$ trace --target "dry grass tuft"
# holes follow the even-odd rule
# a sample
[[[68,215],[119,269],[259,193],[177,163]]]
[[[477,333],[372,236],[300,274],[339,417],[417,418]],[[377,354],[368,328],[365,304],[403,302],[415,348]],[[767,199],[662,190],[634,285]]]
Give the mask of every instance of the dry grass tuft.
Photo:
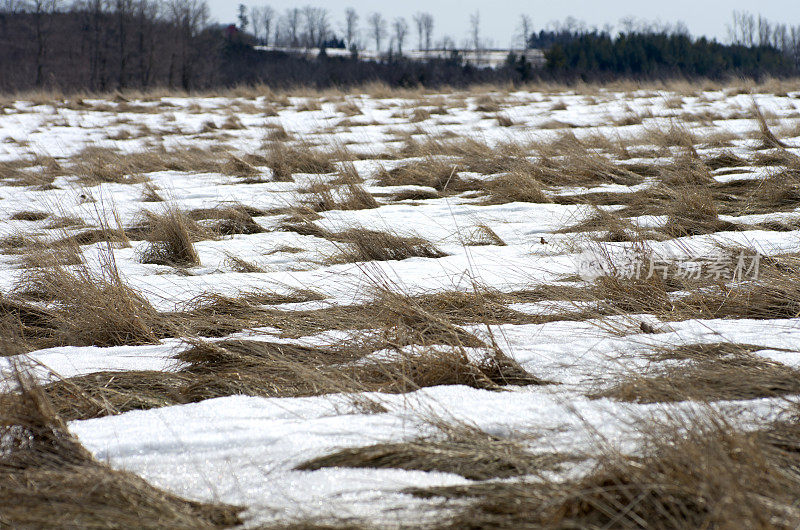
[[[247,235],[261,233],[265,231],[252,217],[255,216],[264,215],[262,211],[239,204],[234,204],[230,206],[223,205],[213,208],[196,209],[188,212],[188,218],[195,221],[204,220],[213,221],[209,227],[213,233],[223,236],[227,236],[239,234],[243,234]]]
[[[362,228],[353,228],[327,235],[328,238],[338,243],[344,243],[347,247],[339,249],[339,253],[328,260],[332,263],[345,263],[402,260],[414,257],[429,258],[440,258],[446,255],[430,242],[418,236],[403,236],[386,231],[379,231]]]
[[[312,174],[329,173],[336,171],[331,154],[320,151],[306,144],[299,144],[293,147],[281,142],[272,142],[269,146],[266,154],[267,164],[273,172],[274,180],[279,181],[291,181],[294,173],[308,173]]]
[[[501,106],[499,102],[493,97],[489,95],[482,95],[477,97],[475,101],[475,112],[493,113],[497,113],[501,111]]]
[[[3,449],[0,459],[0,503],[3,507],[0,523],[17,528],[121,528],[125,527],[226,528],[242,524],[238,514],[244,509],[232,506],[208,504],[185,500],[156,488],[131,473],[114,470],[94,459],[69,432],[66,425],[54,412],[42,391],[28,377],[16,372],[18,390],[13,394],[0,397],[4,405],[0,410],[0,439]]]
[[[225,163],[221,167],[222,172],[228,175],[243,178],[259,176],[260,172],[257,168],[250,163],[238,157],[231,155]]]
[[[464,244],[468,246],[506,246],[506,244],[499,235],[486,224],[478,224],[472,229],[464,240]]]
[[[413,490],[415,494],[456,500],[457,517],[440,522],[439,528],[644,528],[668,529],[691,528],[796,528],[800,522],[800,513],[795,502],[800,492],[796,443],[798,429],[796,419],[753,433],[741,432],[718,416],[676,419],[666,426],[641,425],[645,435],[639,456],[630,457],[610,449],[604,451],[593,470],[584,476],[560,481],[487,482],[474,485]]]
[[[102,255],[99,267],[93,267],[83,262],[79,265],[67,268],[58,264],[29,269],[22,276],[16,288],[20,296],[50,302],[44,310],[12,299],[7,301],[0,308],[4,314],[17,319],[22,337],[42,347],[58,345],[93,346],[105,346],[151,344],[170,333],[171,324],[161,315],[138,293],[124,284],[113,260],[113,256],[109,250]]]
[[[451,163],[437,157],[427,157],[420,161],[403,165],[388,171],[382,171],[377,177],[378,183],[383,186],[421,186],[435,189],[439,192],[453,194],[475,189],[475,184],[464,180],[457,175],[457,164]]]
[[[527,172],[522,167],[511,172],[498,176],[486,183],[486,189],[490,195],[485,202],[492,204],[500,204],[513,202],[551,203],[552,199],[546,195],[542,188],[542,184],[537,180],[535,175]]]
[[[551,454],[535,455],[528,451],[522,441],[503,439],[467,425],[441,426],[446,436],[419,439],[404,442],[375,444],[370,446],[346,449],[301,463],[296,470],[316,470],[328,467],[337,467],[416,470],[429,472],[434,471],[457,474],[472,480],[485,480],[493,478],[505,478],[536,473],[557,467],[564,458]]]
[[[343,114],[348,117],[350,117],[362,114],[361,108],[353,101],[347,101],[339,104],[335,107],[335,111]]]
[[[764,115],[757,103],[753,99],[752,110],[753,115],[759,126],[760,138],[764,147],[769,148],[785,149],[787,145],[775,136],[775,134],[771,131]]]
[[[700,187],[688,187],[675,192],[668,204],[668,217],[667,222],[661,230],[671,237],[679,237],[706,234],[737,229],[737,225],[719,219],[719,214],[713,196],[707,189]]]
[[[34,211],[22,211],[14,214],[9,218],[10,220],[25,221],[40,221],[48,218],[50,215],[49,213]]]
[[[362,185],[353,183],[348,183],[343,186],[335,188],[323,183],[317,183],[308,190],[313,196],[307,200],[307,207],[316,212],[336,210],[358,210],[379,208],[380,204],[375,199]]]
[[[193,222],[184,214],[174,207],[170,207],[161,214],[147,213],[148,230],[147,239],[149,243],[148,247],[141,251],[139,258],[142,263],[185,267],[190,266],[196,266],[200,264],[200,260],[194,248],[192,232],[198,233],[196,229],[192,230]]]
[[[362,342],[358,341],[323,347],[312,347],[293,344],[231,340],[209,343],[196,341],[194,347],[179,354],[176,358],[190,365],[177,372],[138,371],[98,373],[53,382],[44,387],[44,391],[60,415],[71,420],[101,417],[130,411],[197,402],[208,399],[234,395],[294,397],[346,392],[380,392],[401,393],[438,385],[466,385],[477,388],[497,390],[506,385],[526,385],[547,383],[527,373],[510,359],[497,352],[488,352],[484,359],[472,360],[461,347],[422,347],[398,350],[396,344],[383,338],[372,338]],[[385,356],[364,358],[366,354],[379,349],[394,349],[398,354],[388,360]]]
[[[264,268],[254,263],[231,254],[228,254],[225,264],[228,268],[234,272],[243,273],[263,273],[267,271]]]
[[[499,126],[504,127],[512,127],[518,124],[507,114],[501,113],[496,114],[496,119]]]
[[[144,187],[141,200],[143,202],[164,202],[164,198],[160,195],[158,189],[152,184],[148,182]]]
[[[608,397],[624,401],[643,403],[653,403],[692,400],[707,402],[723,400],[755,399],[781,396],[800,393],[800,372],[782,364],[752,355],[745,349],[732,345],[725,347],[699,349],[695,353],[683,348],[672,354],[673,357],[692,355],[689,364],[671,365],[655,369],[651,374],[626,374],[622,381],[610,388],[593,394],[594,398]],[[669,356],[667,352],[660,352],[660,356]]]

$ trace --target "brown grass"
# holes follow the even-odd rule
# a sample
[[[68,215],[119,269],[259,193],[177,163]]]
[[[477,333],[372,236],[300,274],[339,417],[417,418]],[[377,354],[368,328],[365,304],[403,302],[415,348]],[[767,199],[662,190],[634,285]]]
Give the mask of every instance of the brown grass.
[[[279,181],[291,181],[294,173],[309,173],[314,174],[331,173],[336,170],[331,153],[323,152],[306,144],[299,144],[295,146],[289,146],[282,142],[277,141],[270,143],[266,154],[267,164],[273,172],[274,180]]]
[[[317,183],[308,190],[311,194],[311,198],[307,200],[307,207],[316,212],[336,210],[357,210],[378,208],[380,205],[375,199],[362,185],[354,183],[348,183],[343,186],[337,187],[333,187],[324,183]]]
[[[670,263],[666,279],[662,279],[662,271],[658,270],[651,278],[626,278],[620,275],[602,276],[596,279],[590,292],[593,297],[601,302],[599,306],[630,313],[652,313],[665,320],[705,319],[712,318],[747,319],[786,319],[797,318],[800,313],[800,290],[794,279],[799,267],[796,257],[761,258],[757,271],[754,267],[754,253],[746,249],[730,248],[722,251],[720,264],[732,271],[742,255],[744,259],[742,277],[731,283],[731,278],[715,277],[708,268],[696,279],[676,275],[677,263]],[[649,258],[645,249],[639,259],[640,263],[649,264]],[[686,296],[670,297],[671,291],[688,291]],[[752,276],[758,271],[757,279]]]
[[[84,262],[68,269],[58,264],[26,270],[15,290],[22,296],[52,303],[45,309],[39,309],[20,301],[7,300],[2,308],[4,313],[17,320],[22,337],[46,347],[46,345],[106,346],[154,343],[167,334],[170,325],[141,295],[123,283],[110,250],[102,254],[100,268],[90,266]]]
[[[230,155],[225,163],[221,165],[221,171],[228,175],[243,178],[248,178],[253,179],[259,175],[260,175],[260,171],[249,162],[241,158],[231,155]],[[256,178],[255,180],[251,180],[251,182],[260,182]]]
[[[501,106],[499,102],[493,97],[489,95],[482,95],[477,97],[475,101],[475,112],[493,113],[497,113],[501,110]]]
[[[639,456],[628,456],[613,450],[605,450],[592,471],[580,478],[557,481],[488,482],[474,485],[413,490],[415,494],[456,500],[457,517],[440,522],[439,528],[643,528],[668,529],[691,528],[795,528],[800,522],[800,515],[795,502],[800,492],[800,478],[795,440],[798,433],[798,423],[793,419],[753,433],[739,431],[723,419],[713,416],[676,419],[665,425],[643,424],[644,438]]]
[[[486,224],[477,224],[474,228],[470,230],[463,243],[468,246],[488,246],[492,245],[497,246],[506,246],[506,244],[499,235]]]
[[[594,398],[608,397],[620,400],[641,403],[651,403],[692,400],[707,402],[723,400],[737,400],[767,398],[800,393],[800,372],[785,365],[753,355],[744,348],[731,345],[724,347],[699,349],[687,364],[671,365],[655,368],[648,374],[626,374],[619,383],[608,389],[592,394]],[[686,348],[682,348],[672,356],[692,355]],[[661,351],[662,356],[670,354]]]
[[[147,213],[148,230],[147,239],[149,243],[148,247],[141,252],[139,258],[142,263],[186,267],[200,265],[200,260],[194,248],[192,235],[190,231],[192,224],[191,220],[184,214],[174,207],[170,207],[161,214]]]
[[[346,392],[382,392],[397,393],[414,391],[424,387],[442,385],[464,385],[496,391],[507,385],[536,385],[548,383],[526,372],[512,360],[499,352],[487,350],[486,357],[479,361],[471,360],[460,346],[419,347],[399,354],[395,359],[373,358],[358,360],[372,351],[397,348],[396,343],[378,337],[363,341],[356,341],[323,347],[312,347],[280,343],[229,340],[215,343],[196,342],[193,348],[179,354],[176,358],[190,365],[177,372],[137,371],[98,373],[53,382],[42,388],[60,416],[71,420],[95,418],[137,410],[197,402],[218,397],[237,395],[294,397]]]
[[[31,211],[22,211],[14,214],[9,218],[10,220],[25,221],[39,221],[49,218],[50,214],[45,212]]]
[[[93,458],[69,432],[66,425],[54,412],[43,393],[25,376],[17,373],[16,377],[19,387],[12,400],[3,395],[4,405],[0,410],[0,439],[3,443],[3,452],[0,458],[0,525],[18,528],[141,528],[169,526],[175,528],[224,528],[236,526],[242,522],[238,515],[243,509],[238,507],[188,501],[154,487],[131,473],[114,470]]]
[[[386,231],[379,231],[361,228],[353,228],[343,231],[329,234],[328,238],[338,243],[347,245],[340,249],[336,255],[330,258],[330,263],[343,263],[402,260],[414,257],[431,258],[439,258],[446,255],[430,242],[418,236],[403,236]]]
[[[441,193],[453,194],[475,189],[476,184],[463,180],[457,173],[458,165],[435,157],[428,157],[423,160],[399,166],[391,170],[381,172],[377,177],[378,183],[383,186],[421,186],[433,188]]]
[[[351,101],[339,103],[335,108],[335,111],[343,114],[348,117],[350,117],[362,114],[362,110],[355,102]]]
[[[518,168],[509,173],[503,174],[487,182],[485,187],[489,195],[486,201],[489,204],[501,204],[511,202],[549,203],[553,200],[542,190],[543,186],[536,178],[535,174],[531,174],[523,168]]]
[[[212,208],[195,209],[187,213],[188,218],[194,221],[204,220],[212,222],[208,228],[214,233],[223,236],[242,234],[247,235],[261,233],[265,231],[252,217],[265,214],[261,210],[235,203],[230,205],[222,205]],[[195,232],[202,230],[195,228]]]
[[[467,425],[439,426],[443,431],[444,436],[417,439],[404,442],[386,443],[340,450],[328,455],[309,460],[297,466],[297,470],[316,470],[329,467],[337,467],[416,470],[429,472],[434,471],[457,474],[472,480],[485,480],[493,478],[504,478],[537,473],[545,469],[554,469],[563,460],[562,456],[547,454],[536,455],[527,450],[523,440],[504,439]]]
[[[224,147],[206,149],[190,148],[168,151],[162,147],[134,153],[123,153],[112,149],[91,147],[72,157],[69,161],[70,170],[89,185],[105,182],[134,183],[144,181],[144,174],[160,171],[203,172],[225,172],[224,164],[219,162],[229,156]],[[64,172],[56,169],[56,175]]]
[[[515,121],[507,114],[501,113],[496,114],[496,119],[499,126],[504,127],[511,127],[517,125],[516,121]]]
[[[148,182],[144,186],[141,200],[144,202],[163,202],[164,198],[160,195],[159,191],[153,184]]]

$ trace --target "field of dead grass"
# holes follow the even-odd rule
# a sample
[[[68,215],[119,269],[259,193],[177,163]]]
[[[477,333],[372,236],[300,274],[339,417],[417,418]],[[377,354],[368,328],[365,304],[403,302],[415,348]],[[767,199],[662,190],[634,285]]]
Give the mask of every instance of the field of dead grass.
[[[800,524],[800,432],[796,400],[800,389],[800,83],[773,82],[724,86],[710,84],[496,87],[438,93],[371,86],[358,93],[241,89],[222,94],[24,95],[0,103],[0,371],[0,527],[213,527],[674,528],[797,528]],[[274,419],[274,429],[296,425],[299,437],[268,459],[229,463],[249,420],[235,414],[238,398],[287,410],[338,402],[323,426],[313,415]],[[178,445],[187,423],[155,427],[150,414],[177,414],[220,405],[211,416],[229,424]],[[190,453],[194,443],[211,465],[170,468],[170,452]],[[142,426],[127,450],[107,446],[127,419]],[[271,482],[306,493],[278,498],[264,485]],[[395,427],[355,432],[351,425],[380,421]],[[263,470],[260,481],[247,474],[246,465]],[[268,434],[247,432],[268,447]]]

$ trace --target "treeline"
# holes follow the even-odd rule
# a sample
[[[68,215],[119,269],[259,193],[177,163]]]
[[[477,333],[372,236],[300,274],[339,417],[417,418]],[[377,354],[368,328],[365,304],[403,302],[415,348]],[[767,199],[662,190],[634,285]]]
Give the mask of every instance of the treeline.
[[[800,27],[771,21],[745,12],[734,11],[732,21],[728,26],[729,45],[702,37],[694,39],[682,23],[670,24],[649,23],[631,18],[623,19],[615,36],[610,28],[603,31],[590,29],[575,19],[568,19],[563,23],[556,23],[550,29],[531,33],[527,41],[528,46],[545,49],[546,68],[551,74],[592,80],[623,76],[641,78],[694,77],[723,78],[729,76],[791,76],[800,74]]]
[[[66,6],[57,0],[22,1],[0,3],[0,91],[13,92],[41,88],[101,91],[163,87],[193,90],[232,86],[243,83],[261,83],[277,87],[302,85],[319,87],[355,85],[378,81],[395,86],[462,86],[477,83],[515,82],[524,80],[530,69],[511,65],[500,69],[477,68],[465,63],[455,50],[449,57],[420,62],[406,60],[399,51],[389,48],[381,61],[358,61],[356,46],[352,57],[306,57],[299,54],[257,50],[253,45],[265,42],[268,34],[274,41],[310,45],[356,43],[357,17],[348,9],[350,35],[340,40],[332,33],[325,9],[291,9],[276,22],[271,20],[269,11],[240,12],[240,27],[210,23],[207,4],[200,0],[80,0]],[[420,41],[429,45],[433,21],[426,15],[420,20]]]
[[[39,88],[102,91],[164,87],[198,90],[258,82],[279,88],[300,85],[318,87],[349,86],[378,81],[394,86],[461,86],[477,83],[515,83],[534,80],[601,80],[624,76],[659,78],[671,77],[782,76],[797,75],[800,70],[800,28],[774,23],[743,13],[735,13],[730,32],[731,45],[690,37],[684,25],[658,26],[623,20],[619,31],[590,29],[573,18],[536,32],[528,16],[520,17],[521,47],[545,49],[546,67],[537,69],[520,54],[512,54],[500,68],[480,68],[467,64],[449,36],[434,42],[434,18],[428,13],[416,13],[410,26],[402,16],[389,23],[378,13],[370,13],[362,30],[358,12],[347,8],[339,35],[327,9],[315,7],[291,8],[280,14],[266,6],[249,10],[240,5],[237,26],[210,23],[208,5],[202,0],[77,0],[69,4],[61,0],[4,0],[0,2],[0,91],[13,92]],[[480,18],[477,12],[470,17],[470,40],[466,48],[478,52],[486,45],[480,33]],[[408,60],[403,53],[405,43],[416,40],[417,50],[437,50],[436,57],[423,61]],[[368,42],[373,43],[381,59],[367,61],[357,58]],[[350,48],[351,56],[329,57],[324,50],[330,46]],[[289,53],[262,48],[275,44],[296,49]],[[308,52],[320,48],[318,58]]]
[[[604,33],[588,33],[563,43],[555,43],[545,54],[547,71],[590,79],[617,77],[658,78],[689,77],[723,78],[727,76],[737,76],[760,77],[765,75],[776,76],[790,76],[798,73],[797,66],[791,57],[770,45],[756,45],[751,47],[739,45],[724,45],[704,38],[694,39],[686,35],[648,34],[620,34],[614,38]]]
[[[64,9],[57,0],[35,0],[31,2],[6,2],[6,8],[0,12],[0,91],[14,91],[43,87],[98,90],[168,86],[188,89],[217,83],[218,53],[222,32],[208,25],[208,9],[206,3],[196,0],[171,0],[164,2],[149,0],[81,0]]]

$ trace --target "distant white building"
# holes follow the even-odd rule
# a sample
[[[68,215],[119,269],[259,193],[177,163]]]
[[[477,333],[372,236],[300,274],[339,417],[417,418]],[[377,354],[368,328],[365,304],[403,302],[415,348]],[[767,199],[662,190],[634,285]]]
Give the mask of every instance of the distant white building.
[[[466,62],[475,66],[497,68],[504,64],[509,54],[522,55],[535,67],[543,66],[545,62],[544,53],[539,49],[486,49],[478,51],[471,49],[433,49],[428,51],[414,50],[406,51],[403,55],[406,59],[421,61],[431,58],[449,58],[453,51],[457,51]],[[316,58],[320,52],[320,48],[300,48],[273,46],[256,46],[255,49],[263,51],[271,51],[302,55],[308,58]],[[376,60],[381,56],[385,56],[385,52],[379,54],[372,50],[359,50],[358,55],[361,60]],[[349,57],[351,54],[349,50],[341,48],[326,48],[325,51],[328,56],[335,57]]]

